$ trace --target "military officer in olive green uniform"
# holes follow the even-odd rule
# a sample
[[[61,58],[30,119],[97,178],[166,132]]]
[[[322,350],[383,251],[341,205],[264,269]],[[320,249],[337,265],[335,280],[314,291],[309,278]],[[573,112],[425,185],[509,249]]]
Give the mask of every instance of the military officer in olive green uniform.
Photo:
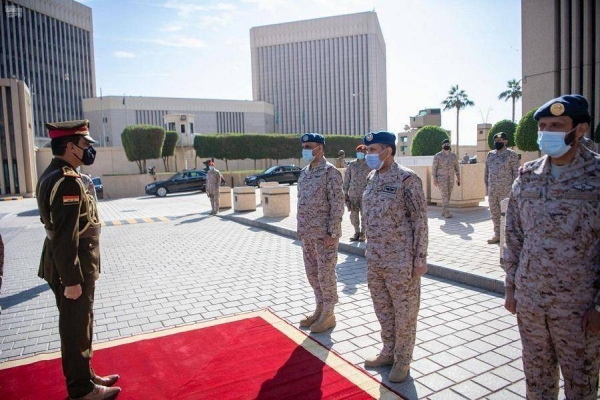
[[[88,132],[89,120],[47,124],[54,158],[37,183],[36,194],[41,221],[46,231],[38,275],[47,281],[54,294],[59,312],[59,332],[61,340],[62,364],[69,398],[98,399],[109,399],[118,396],[120,388],[111,386],[119,379],[118,375],[103,377],[96,375],[90,365],[92,354],[93,307],[95,287],[100,271],[100,250],[99,246],[100,224],[96,201],[83,182],[76,168],[82,165],[92,165],[96,153],[91,144],[95,142]]]
[[[506,294],[505,307],[516,315],[522,343],[522,358],[528,399],[557,399],[559,394],[559,366],[564,380],[564,392],[567,399],[596,399],[598,394],[598,376],[600,368],[600,155],[590,151],[580,143],[580,139],[589,128],[590,116],[586,99],[579,95],[565,95],[547,102],[533,114],[538,124],[538,143],[545,156],[524,165],[512,187],[506,214],[504,261]]]

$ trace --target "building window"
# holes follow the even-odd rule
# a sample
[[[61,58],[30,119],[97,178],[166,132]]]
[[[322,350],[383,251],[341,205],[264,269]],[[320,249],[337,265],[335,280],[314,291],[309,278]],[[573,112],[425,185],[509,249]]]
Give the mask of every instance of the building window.
[[[180,125],[181,129],[181,133],[186,133],[185,126],[185,124],[182,124]]]
[[[168,131],[175,131],[176,129],[175,123],[173,122],[169,122],[168,125]]]

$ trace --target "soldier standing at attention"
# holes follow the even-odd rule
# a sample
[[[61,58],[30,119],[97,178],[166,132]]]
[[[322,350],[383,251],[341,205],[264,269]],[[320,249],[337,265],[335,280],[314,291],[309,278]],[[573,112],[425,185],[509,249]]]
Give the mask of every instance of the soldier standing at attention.
[[[367,184],[367,176],[371,170],[366,163],[365,159],[366,149],[366,145],[362,144],[356,147],[356,153],[357,159],[349,164],[345,172],[344,178],[343,189],[345,200],[350,204],[350,219],[356,233],[350,239],[350,241],[358,241],[365,242],[365,237],[366,223],[362,208],[362,196]]]
[[[564,379],[564,390],[567,399],[597,399],[600,362],[600,155],[587,150],[579,141],[589,128],[590,117],[586,99],[579,95],[564,95],[541,106],[534,115],[539,127],[538,143],[545,156],[524,165],[512,187],[506,217],[506,241],[504,247],[504,259],[506,295],[505,308],[516,315],[522,343],[522,355],[528,399],[557,399],[559,392],[559,365]]]
[[[341,174],[335,167],[324,158],[325,140],[322,135],[315,133],[308,133],[301,137],[303,159],[311,164],[302,169],[298,181],[297,235],[302,242],[303,254],[307,278],[315,294],[316,308],[314,313],[300,321],[300,327],[310,327],[311,332],[317,333],[324,332],[335,326],[336,322],[334,312],[334,307],[338,300],[336,275],[335,268],[337,261],[339,239],[341,235],[341,225],[344,208],[343,182]]]
[[[207,195],[210,199],[211,203],[211,211],[210,215],[215,215],[218,213],[219,209],[220,192],[219,192],[221,180],[222,177],[219,170],[215,169],[213,161],[209,161],[208,166],[209,170],[207,174],[206,183],[206,191]]]
[[[100,272],[100,250],[99,246],[100,226],[96,201],[82,181],[76,168],[82,165],[91,165],[94,161],[96,152],[91,145],[94,141],[88,132],[89,120],[47,124],[54,159],[40,177],[36,190],[40,218],[46,229],[46,238],[44,242],[38,276],[46,280],[54,293],[59,313],[59,331],[61,342],[62,365],[69,397],[87,399],[108,399],[116,397],[121,389],[117,387],[111,387],[119,378],[118,374],[104,377],[96,375],[91,367],[93,326],[93,306],[96,281]]]
[[[512,185],[518,174],[519,164],[518,154],[506,147],[508,142],[506,133],[501,132],[494,135],[494,142],[495,150],[490,151],[486,158],[484,176],[486,191],[494,229],[494,236],[488,240],[488,244],[495,244],[500,242],[500,230],[501,208],[500,204],[503,199],[508,198]]]
[[[335,167],[338,168],[347,168],[347,164],[345,160],[345,154],[344,150],[339,150],[337,158],[336,157],[336,162]]]
[[[394,160],[396,150],[394,134],[382,131],[365,135],[364,142],[367,147],[366,163],[374,170],[369,174],[367,186],[363,196],[363,203],[367,224],[366,258],[368,267],[367,276],[368,284],[376,315],[381,325],[381,334],[383,348],[380,354],[365,361],[365,368],[374,368],[393,364],[389,377],[391,382],[403,382],[408,376],[415,342],[417,318],[420,304],[420,277],[427,272],[426,256],[428,243],[427,207],[421,180],[413,171],[397,164]]]
[[[443,207],[442,216],[448,218],[453,217],[448,208],[451,194],[453,189],[454,183],[453,175],[456,174],[456,182],[459,187],[460,185],[460,174],[457,154],[451,152],[450,141],[449,139],[445,139],[442,143],[442,150],[435,155],[433,160],[432,173],[434,185],[439,188],[441,194]]]

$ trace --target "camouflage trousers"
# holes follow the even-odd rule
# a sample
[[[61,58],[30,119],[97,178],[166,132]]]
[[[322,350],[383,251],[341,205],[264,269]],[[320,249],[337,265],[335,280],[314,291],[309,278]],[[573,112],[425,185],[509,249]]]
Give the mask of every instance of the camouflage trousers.
[[[333,311],[334,307],[338,300],[337,287],[337,278],[335,270],[338,254],[338,243],[330,247],[325,247],[323,239],[303,239],[302,243],[304,263],[308,281],[313,289],[317,306],[323,306],[323,311]]]
[[[500,205],[501,201],[509,197],[511,189],[511,185],[506,186],[490,186],[488,194],[488,201],[494,229],[494,236],[500,237],[501,206]]]
[[[211,204],[211,209],[212,213],[218,213],[219,209],[219,205],[220,195],[219,193],[214,193],[216,194],[209,194],[209,196]]]
[[[557,399],[559,394],[559,364],[564,378],[564,391],[567,399],[596,399],[598,390],[598,375],[600,367],[600,334],[594,335],[584,332],[582,328],[582,317],[587,309],[586,305],[560,308],[554,307],[542,308],[526,300],[517,302],[517,318],[522,344],[522,358],[526,380],[527,398],[532,400],[539,399]]]
[[[453,176],[448,177],[441,177],[438,181],[438,185],[441,195],[443,208],[446,209],[449,205],[450,199],[454,184]]]
[[[403,366],[410,365],[416,338],[416,326],[420,303],[420,278],[412,278],[412,270],[408,268],[373,267],[369,264],[367,275],[368,285],[376,314],[381,326],[381,336],[383,344],[382,355],[393,356],[396,362]]]
[[[362,209],[362,198],[355,199],[351,197],[350,202],[350,220],[353,226],[356,233],[362,232],[363,234],[366,230],[366,221]],[[360,213],[360,219],[358,218]]]

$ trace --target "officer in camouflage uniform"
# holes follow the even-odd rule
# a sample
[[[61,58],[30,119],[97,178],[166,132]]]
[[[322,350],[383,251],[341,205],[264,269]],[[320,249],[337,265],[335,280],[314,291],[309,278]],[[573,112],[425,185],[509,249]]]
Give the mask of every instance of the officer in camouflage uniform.
[[[302,152],[303,158],[310,164],[302,169],[298,181],[297,237],[302,241],[303,254],[307,278],[314,292],[316,301],[316,309],[313,314],[301,320],[300,327],[310,327],[311,332],[317,333],[326,331],[336,325],[334,307],[338,300],[335,267],[337,263],[338,245],[341,234],[341,225],[344,207],[343,183],[341,173],[330,163],[324,157],[325,140],[321,134],[309,133],[301,136]]]
[[[448,208],[451,194],[453,189],[454,183],[453,175],[456,175],[456,181],[458,186],[460,186],[460,172],[457,154],[451,152],[450,139],[445,139],[442,143],[442,151],[436,153],[433,160],[432,173],[434,185],[439,188],[441,194],[443,207],[442,216],[448,218],[453,217]]]
[[[388,378],[393,382],[402,382],[408,377],[410,364],[415,343],[417,319],[420,301],[420,277],[427,272],[426,254],[428,243],[427,207],[421,180],[414,172],[397,164],[394,160],[396,150],[394,134],[384,131],[365,135],[364,142],[367,147],[367,162],[374,171],[369,174],[367,186],[363,196],[363,205],[367,223],[366,257],[368,266],[367,279],[376,314],[381,326],[381,333],[383,348],[380,354],[365,361],[365,367],[370,368],[393,365]]]
[[[211,203],[211,215],[215,215],[219,212],[220,192],[220,186],[222,175],[221,177],[220,171],[214,168],[214,162],[209,160],[208,166],[209,170],[207,174],[206,183],[206,191],[207,195],[210,199]]]
[[[564,390],[567,399],[596,399],[598,390],[598,375],[600,367],[600,156],[588,150],[580,143],[580,139],[588,129],[590,120],[587,101],[580,95],[565,95],[550,101],[540,107],[533,117],[538,123],[540,149],[547,155],[524,165],[512,187],[506,217],[504,259],[506,295],[505,306],[512,314],[516,313],[522,344],[522,357],[526,381],[528,399],[557,399],[559,391],[559,365],[564,379]]]
[[[518,175],[519,161],[517,153],[507,148],[508,139],[505,133],[501,132],[494,135],[494,142],[495,150],[490,151],[486,157],[484,177],[489,206],[492,218],[494,230],[494,236],[488,240],[488,244],[495,244],[500,242],[500,229],[501,209],[500,204],[503,199],[508,198],[512,184]]]
[[[367,165],[365,160],[366,146],[362,144],[356,147],[357,159],[349,164],[345,172],[343,188],[345,199],[349,204],[350,212],[350,219],[356,233],[349,240],[365,242],[365,235],[366,223],[362,208],[362,196],[366,186],[367,180],[367,176],[371,170]]]
[[[96,375],[90,365],[92,354],[93,305],[96,281],[100,272],[100,250],[99,246],[100,224],[96,201],[82,181],[80,175],[76,170],[77,166],[93,164],[96,152],[90,144],[95,142],[89,135],[87,120],[47,124],[54,159],[40,177],[36,190],[40,218],[46,230],[46,238],[44,242],[38,276],[46,280],[54,293],[59,313],[59,332],[61,340],[62,363],[69,398],[98,399],[112,398],[119,394],[120,388],[111,386],[119,379],[118,375],[103,377]]]

